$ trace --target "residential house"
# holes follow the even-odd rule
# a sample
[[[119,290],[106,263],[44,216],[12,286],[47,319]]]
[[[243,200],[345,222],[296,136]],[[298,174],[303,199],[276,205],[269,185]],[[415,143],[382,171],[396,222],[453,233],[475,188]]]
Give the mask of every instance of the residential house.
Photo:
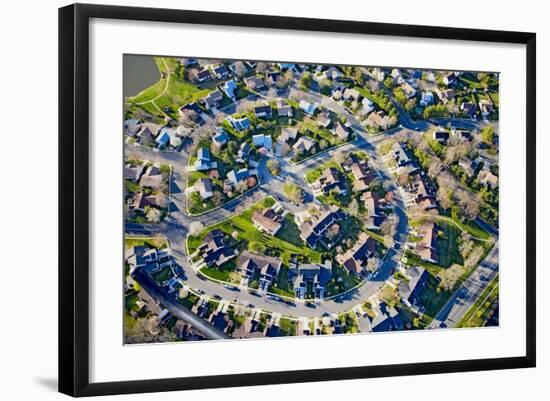
[[[251,76],[244,79],[244,82],[247,87],[252,90],[261,90],[265,88],[265,84],[263,79],[261,77],[257,76]]]
[[[333,80],[337,80],[343,77],[343,73],[340,70],[333,66],[330,66],[327,70],[323,71],[322,76],[326,79]]]
[[[248,67],[241,61],[236,61],[228,66],[229,69],[234,76],[239,77],[240,77],[247,73],[248,69]]]
[[[133,137],[136,136],[136,135],[139,130],[141,126],[141,121],[137,119],[129,119],[124,121],[124,133],[129,136]]]
[[[271,119],[272,117],[272,109],[270,105],[261,105],[254,108],[255,117],[265,119]]]
[[[265,294],[276,279],[282,265],[282,261],[277,258],[258,254],[248,251],[243,251],[239,257],[237,262],[238,270],[242,273],[247,281],[259,276],[259,291]]]
[[[227,181],[234,186],[250,177],[250,172],[248,169],[244,168],[237,171],[233,170],[227,173]]]
[[[306,264],[294,265],[289,269],[288,276],[293,288],[296,299],[302,300],[306,298],[308,287],[311,288],[313,297],[317,300],[322,300],[324,299],[326,287],[332,278],[332,268],[330,260],[323,265],[319,264]]]
[[[136,133],[136,137],[142,140],[151,141],[158,135],[158,133],[162,127],[158,124],[147,122],[145,122],[139,126],[139,128]]]
[[[227,67],[223,64],[219,64],[219,65],[212,67],[212,71],[215,77],[220,80],[224,80],[228,78],[229,74],[229,71]]]
[[[143,173],[144,169],[145,169],[143,165],[137,165],[129,163],[128,162],[125,166],[124,171],[124,178],[130,180],[137,182],[140,178]]]
[[[334,132],[335,134],[340,140],[345,141],[348,139],[349,135],[349,131],[347,127],[342,123],[338,121],[335,125]]]
[[[223,94],[220,90],[216,89],[210,93],[202,99],[206,109],[211,110],[219,107],[220,102],[223,98]]]
[[[484,165],[484,169],[483,167],[478,174],[477,178],[480,184],[484,185],[489,188],[494,189],[498,187],[498,177],[491,172],[489,168],[486,168]]]
[[[200,178],[195,182],[194,187],[195,191],[198,192],[202,199],[204,200],[208,199],[213,196],[212,185],[212,181],[208,178]]]
[[[424,261],[432,262],[433,263],[437,263],[438,258],[437,251],[437,234],[436,227],[435,223],[429,221],[425,221],[417,230],[418,235],[420,238],[414,245],[414,252]]]
[[[248,142],[243,142],[240,146],[238,151],[237,154],[237,158],[236,160],[241,163],[244,163],[248,161],[250,156],[251,150],[252,150]]]
[[[226,145],[229,140],[229,137],[225,130],[219,128],[213,136],[212,141],[214,145],[217,149],[221,149],[225,145]]]
[[[463,157],[459,159],[458,164],[460,168],[462,168],[469,177],[473,177],[475,173],[475,165],[473,161],[471,159]]]
[[[226,243],[225,238],[225,233],[218,229],[216,229],[209,232],[206,236],[202,244],[197,248],[196,254],[200,255],[205,265],[210,266],[215,265],[219,267],[228,261],[236,257],[238,252]]]
[[[451,135],[461,140],[462,141],[468,141],[472,139],[472,136],[470,131],[462,129],[458,129],[452,126],[451,131]]]
[[[315,246],[329,227],[346,217],[346,213],[336,206],[332,204],[330,207],[324,208],[318,208],[319,213],[313,214],[307,210],[300,213],[295,213],[295,221],[300,230],[300,237],[307,245],[311,247]]]
[[[478,103],[480,111],[483,116],[487,116],[491,114],[493,111],[493,103],[487,98],[482,98],[484,99],[480,99]]]
[[[208,81],[210,81],[212,78],[210,71],[207,69],[202,69],[204,70],[200,70],[195,73],[195,77],[197,80],[197,81],[202,83]]]
[[[274,236],[279,231],[282,226],[283,220],[283,216],[279,213],[273,208],[266,208],[259,211],[255,211],[252,215],[252,221],[255,227],[260,231]]]
[[[446,86],[450,86],[451,85],[455,82],[458,77],[454,72],[444,72],[442,75],[442,81]]]
[[[354,177],[353,186],[354,192],[360,192],[364,191],[368,189],[370,184],[375,177],[375,174],[369,170],[367,161],[355,161],[350,165],[350,169]]]
[[[371,323],[371,327],[373,332],[379,332],[396,331],[403,330],[404,326],[404,323],[399,313],[395,307],[391,307],[384,302],[382,302],[378,307],[378,304],[375,310],[377,314],[373,317]]]
[[[410,156],[406,147],[405,143],[399,142],[395,142],[392,147],[392,155],[396,163],[397,167],[404,167],[411,164],[412,160]]]
[[[433,92],[429,91],[424,91],[423,93],[422,91],[421,98],[419,104],[424,107],[429,105],[433,104],[434,100],[434,97]]]
[[[337,262],[345,268],[350,274],[363,275],[368,274],[367,269],[368,258],[375,257],[376,245],[376,240],[366,233],[362,232],[354,246],[346,251],[345,253],[339,253],[336,257]]]
[[[374,103],[369,99],[366,97],[364,97],[361,102],[361,109],[359,110],[359,114],[363,116],[365,116],[374,111],[375,107]]]
[[[454,99],[455,95],[454,90],[449,88],[450,89],[444,89],[442,90],[438,88],[435,91],[438,96],[443,104],[447,104],[450,100]]]
[[[425,210],[430,209],[437,207],[434,197],[435,189],[432,183],[430,182],[425,174],[410,174],[411,181],[406,188],[408,192],[412,195],[415,202],[420,208]]]
[[[195,58],[181,58],[177,61],[179,61],[179,63],[185,67],[194,66],[194,65],[198,65],[198,60]]]
[[[298,130],[296,128],[290,127],[283,127],[281,131],[281,135],[278,137],[278,141],[282,143],[291,141],[295,140],[298,134]]]
[[[332,192],[336,192],[338,195],[342,195],[346,194],[346,183],[345,178],[337,168],[333,167],[328,167],[323,170],[320,177],[313,183],[311,185],[313,192],[315,196],[326,195]]]
[[[439,128],[433,132],[433,139],[438,142],[442,144],[447,144],[450,135],[448,131],[444,129]]]
[[[410,266],[405,272],[406,280],[401,280],[398,285],[398,289],[400,292],[402,302],[418,314],[420,312],[421,304],[419,295],[426,286],[429,274],[425,268],[418,266]]]
[[[281,77],[282,76],[280,71],[274,70],[270,70],[272,71],[268,71],[265,73],[266,77],[266,82],[270,85],[275,85],[277,82]]]
[[[281,99],[279,99],[276,105],[277,111],[278,116],[281,117],[289,117],[289,118],[293,116],[293,111],[291,106],[285,101]]]
[[[385,218],[385,213],[381,209],[380,204],[382,200],[377,194],[370,191],[362,193],[361,199],[364,203],[364,207],[366,211],[364,221],[365,227],[370,230],[375,229],[379,229],[381,225]]]
[[[152,189],[156,191],[160,189],[162,185],[163,181],[163,177],[161,172],[159,168],[155,165],[148,167],[145,172],[140,178],[139,185],[143,187]]]
[[[255,134],[257,135],[253,135],[252,139],[253,145],[257,148],[263,148],[269,151],[273,150],[272,149],[272,138],[270,135],[260,134]]]
[[[358,101],[361,95],[360,94],[356,89],[350,88],[346,88],[342,94],[342,98],[347,101]]]
[[[309,137],[304,135],[305,136],[300,137],[293,146],[293,149],[297,152],[308,153],[313,149],[317,142],[313,139]]]
[[[196,102],[193,102],[182,106],[179,109],[179,114],[185,119],[193,122],[196,124],[202,124],[203,120],[202,116],[203,114],[202,110]]]
[[[470,102],[462,102],[460,106],[460,110],[465,114],[472,116],[475,115],[476,111],[476,107],[474,103]]]
[[[232,80],[227,81],[221,86],[221,90],[231,99],[235,101],[237,97],[236,92],[237,88],[238,90],[238,85],[236,81],[234,79],[230,79]]]
[[[401,89],[402,89],[406,97],[409,99],[415,96],[416,94],[416,90],[409,82],[405,81],[401,84]]]
[[[139,211],[144,212],[146,207],[152,207],[156,208],[161,209],[166,207],[167,199],[165,195],[161,194],[156,194],[146,195],[142,192],[136,192],[133,196],[128,203],[128,211]]]
[[[230,115],[227,119],[227,120],[233,128],[240,132],[248,130],[251,126],[251,123],[248,117],[234,118]]]
[[[332,122],[330,116],[327,112],[322,112],[317,116],[316,121],[316,123],[319,127],[328,128]]]
[[[301,100],[299,103],[299,108],[305,113],[309,115],[314,115],[317,109],[317,107],[315,104],[308,102],[304,100]]]
[[[133,273],[137,269],[144,269],[149,272],[156,272],[167,267],[172,267],[174,264],[173,258],[170,253],[168,248],[156,249],[158,248],[149,248],[146,246],[134,246],[126,251],[125,257],[130,269],[130,273]]]
[[[208,170],[212,168],[212,163],[209,149],[203,147],[198,149],[197,154],[197,159],[195,162],[194,166],[197,171],[203,171]]]
[[[377,127],[381,127],[385,125],[385,114],[383,110],[378,110],[380,111],[374,111],[370,113],[366,120],[366,124],[370,126]]]

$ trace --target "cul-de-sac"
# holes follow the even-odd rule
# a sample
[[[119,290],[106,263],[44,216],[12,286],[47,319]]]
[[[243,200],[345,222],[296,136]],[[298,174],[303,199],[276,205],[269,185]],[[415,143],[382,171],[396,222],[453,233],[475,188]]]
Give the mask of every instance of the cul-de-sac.
[[[124,312],[125,344],[142,343],[323,335],[499,326],[498,224],[499,220],[499,73],[418,69],[124,55],[124,195],[125,227],[124,250]]]

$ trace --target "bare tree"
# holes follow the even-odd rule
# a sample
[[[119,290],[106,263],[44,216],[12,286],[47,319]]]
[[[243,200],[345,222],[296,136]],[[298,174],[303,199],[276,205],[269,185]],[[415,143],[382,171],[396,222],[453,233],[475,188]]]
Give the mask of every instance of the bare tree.
[[[196,235],[201,232],[204,228],[204,224],[199,221],[193,221],[195,222],[191,222],[189,226],[189,234],[192,235]]]
[[[394,237],[396,233],[398,221],[398,217],[394,214],[391,214],[382,224],[380,228],[381,232],[386,236]]]
[[[353,198],[349,205],[348,206],[349,213],[355,216],[357,216],[359,213],[359,206],[358,202],[356,198]]]

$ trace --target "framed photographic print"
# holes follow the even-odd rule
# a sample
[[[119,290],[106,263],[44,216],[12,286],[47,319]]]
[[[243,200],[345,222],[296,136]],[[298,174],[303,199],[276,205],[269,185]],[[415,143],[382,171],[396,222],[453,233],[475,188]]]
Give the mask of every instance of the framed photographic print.
[[[59,9],[60,147],[59,388],[64,394],[84,396],[528,367],[535,366],[535,34],[527,33],[175,10],[76,4]]]

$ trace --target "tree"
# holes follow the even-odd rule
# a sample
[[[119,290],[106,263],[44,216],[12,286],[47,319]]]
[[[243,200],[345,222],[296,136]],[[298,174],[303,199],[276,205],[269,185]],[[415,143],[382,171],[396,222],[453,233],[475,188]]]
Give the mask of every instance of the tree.
[[[340,164],[344,163],[347,159],[349,155],[349,154],[342,152],[344,151],[338,150],[333,153],[333,159],[336,163]]]
[[[297,203],[301,202],[303,200],[304,192],[300,187],[292,183],[286,183],[283,188],[283,190],[288,199],[289,199],[294,202]]]
[[[380,265],[379,260],[377,257],[372,257],[367,260],[367,265],[366,267],[369,272],[374,272],[378,269],[379,265]]]
[[[340,231],[340,227],[337,223],[334,224],[328,228],[327,233],[326,235],[329,240],[334,240],[338,235]]]
[[[212,201],[215,206],[219,206],[223,203],[224,199],[224,195],[219,191],[214,191],[212,197]]]
[[[465,260],[466,260],[473,250],[475,245],[471,238],[470,234],[464,231],[461,235],[461,241],[458,248],[464,261]]]
[[[237,76],[241,77],[245,75],[247,71],[247,69],[243,62],[239,61],[237,61],[234,65],[234,71]]]
[[[359,206],[358,202],[356,198],[353,198],[349,205],[348,204],[348,209],[351,215],[358,215],[359,211]]]
[[[391,214],[382,224],[380,228],[381,232],[386,236],[388,236],[392,238],[395,236],[397,228],[398,221],[398,217],[394,214]]]
[[[321,139],[320,143],[319,141],[319,148],[322,150],[326,149],[329,145],[328,141],[324,139]]]
[[[272,175],[277,176],[280,174],[280,165],[278,160],[271,158],[273,159],[269,159],[266,164],[269,171]]]
[[[189,235],[190,235],[194,236],[198,234],[204,229],[204,224],[199,221],[193,221],[195,222],[191,222],[189,226]]]
[[[161,215],[161,211],[158,209],[151,207],[147,212],[146,217],[149,222],[153,223],[157,223],[160,221]]]
[[[494,140],[494,130],[492,126],[487,126],[482,129],[481,134],[482,141],[488,145],[492,145]]]
[[[440,186],[437,192],[436,196],[439,203],[441,207],[445,210],[449,209],[453,204],[452,197],[452,190],[451,192],[448,188],[441,186]]]
[[[301,79],[300,77],[300,85],[302,89],[308,90],[310,87],[312,83],[313,79],[310,72],[305,72],[302,75]]]

